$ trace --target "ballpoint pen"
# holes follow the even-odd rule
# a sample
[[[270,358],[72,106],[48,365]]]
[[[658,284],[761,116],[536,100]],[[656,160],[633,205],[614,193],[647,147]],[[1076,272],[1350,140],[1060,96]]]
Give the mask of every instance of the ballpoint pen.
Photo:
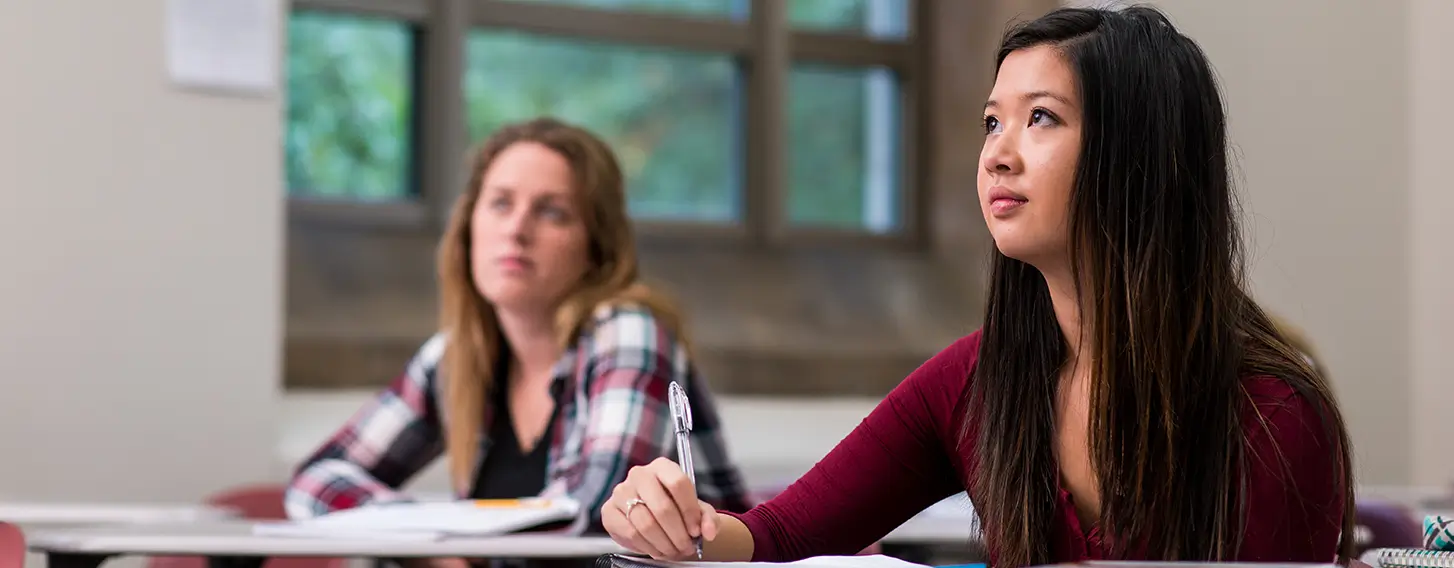
[[[692,428],[692,417],[685,390],[674,380],[669,387],[669,405],[672,416],[679,460],[679,464],[689,480],[695,490],[695,477],[690,439],[690,435]],[[694,539],[698,561],[702,559],[702,538],[699,536]]]

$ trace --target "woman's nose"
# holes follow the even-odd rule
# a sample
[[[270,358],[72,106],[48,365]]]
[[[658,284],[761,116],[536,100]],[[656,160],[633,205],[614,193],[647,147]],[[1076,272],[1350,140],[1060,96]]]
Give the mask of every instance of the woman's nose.
[[[1023,164],[1018,151],[1019,137],[1009,132],[1005,132],[991,137],[986,142],[987,147],[983,155],[982,166],[989,174],[1012,174],[1021,171]]]
[[[528,211],[522,208],[510,211],[501,221],[500,225],[502,233],[507,237],[518,242],[524,242],[528,240],[532,225]]]

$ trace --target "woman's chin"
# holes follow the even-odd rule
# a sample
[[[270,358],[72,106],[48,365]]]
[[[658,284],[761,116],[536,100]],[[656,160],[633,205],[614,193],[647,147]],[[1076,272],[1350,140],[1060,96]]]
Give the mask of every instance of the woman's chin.
[[[484,299],[497,309],[516,310],[536,307],[541,303],[538,291],[522,282],[508,282],[490,286],[481,291]]]
[[[1029,248],[1025,242],[1011,231],[1005,231],[992,233],[993,240],[998,251],[1003,255],[1009,258],[1017,260],[1024,260]],[[999,234],[1001,233],[1011,233],[1009,234]]]
[[[1003,256],[1029,264],[1036,265],[1036,261],[1045,257],[1044,251],[1045,247],[1041,246],[1037,243],[1029,243],[1022,239],[999,237],[995,239],[996,248]]]

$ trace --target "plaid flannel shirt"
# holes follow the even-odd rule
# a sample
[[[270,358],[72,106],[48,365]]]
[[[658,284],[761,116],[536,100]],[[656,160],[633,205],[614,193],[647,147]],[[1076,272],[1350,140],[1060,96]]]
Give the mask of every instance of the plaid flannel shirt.
[[[750,506],[740,473],[728,456],[720,432],[720,419],[707,387],[690,363],[685,347],[674,339],[644,307],[603,305],[554,367],[555,426],[548,453],[547,478],[542,497],[570,497],[581,504],[581,514],[566,532],[600,532],[600,508],[631,467],[646,464],[658,457],[677,457],[667,394],[670,381],[679,381],[689,394],[694,426],[691,436],[699,498],[719,508],[743,512]],[[306,518],[367,503],[409,500],[398,488],[443,453],[439,366],[447,342],[443,333],[428,340],[408,364],[405,373],[356,414],[336,434],[299,467],[285,494],[285,508],[290,519]],[[483,424],[481,462],[488,451],[492,410],[487,400]]]

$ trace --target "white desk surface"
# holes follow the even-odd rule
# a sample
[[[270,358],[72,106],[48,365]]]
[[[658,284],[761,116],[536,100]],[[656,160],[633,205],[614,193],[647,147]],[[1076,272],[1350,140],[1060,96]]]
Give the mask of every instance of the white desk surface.
[[[0,521],[29,526],[44,525],[79,525],[157,523],[180,523],[223,519],[235,516],[235,512],[228,509],[201,505],[168,505],[146,504],[63,502],[0,502]]]
[[[914,518],[902,525],[881,539],[884,544],[948,545],[967,544],[979,538],[978,534],[973,531],[969,521],[963,521],[944,519],[924,519]]]
[[[970,542],[979,538],[973,529],[977,522],[977,517],[966,495],[961,493],[937,503],[911,519],[880,540],[887,544],[937,545],[951,545]],[[1355,527],[1354,540],[1361,546],[1371,540],[1372,536],[1368,528],[1360,525]],[[1442,514],[1454,516],[1454,510]]]
[[[98,555],[263,556],[394,557],[555,558],[582,558],[626,551],[607,537],[573,537],[544,534],[521,534],[496,537],[466,538],[451,538],[439,541],[391,541],[261,536],[252,534],[252,523],[240,521],[219,521],[202,523],[95,526],[83,528],[39,529],[27,533],[28,546],[35,552]]]
[[[965,493],[959,493],[928,508],[885,536],[881,541],[886,544],[950,545],[966,544],[979,538],[975,530],[978,520],[971,503]]]

